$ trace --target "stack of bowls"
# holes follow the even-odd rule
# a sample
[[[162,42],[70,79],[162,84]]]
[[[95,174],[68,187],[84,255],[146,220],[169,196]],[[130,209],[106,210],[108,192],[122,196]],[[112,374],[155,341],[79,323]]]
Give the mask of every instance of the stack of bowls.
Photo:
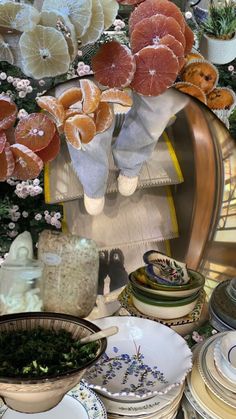
[[[230,279],[232,280],[227,280],[218,284],[216,288],[213,290],[209,304],[209,312],[211,325],[218,331],[222,332],[236,329],[236,279]]]
[[[108,338],[107,350],[98,363],[88,370],[84,377],[86,383],[92,390],[96,391],[106,407],[109,419],[155,419],[172,419],[176,417],[184,390],[185,379],[192,366],[192,353],[184,339],[168,327],[151,320],[126,316],[97,319],[94,323],[101,328],[105,328],[118,325],[119,332],[115,335]]]
[[[188,282],[177,283],[173,281],[169,282],[164,280],[159,274],[160,270],[154,263],[149,263],[148,265],[138,269],[130,274],[129,279],[132,297],[132,302],[135,308],[141,313],[147,316],[151,316],[158,319],[177,319],[187,315],[193,311],[197,303],[202,296],[205,280],[203,276],[199,273],[190,269],[187,270],[188,278]]]
[[[214,418],[215,419],[221,419],[223,418],[232,419],[236,417],[236,331],[232,332],[226,332],[220,333],[208,339],[194,351],[195,360],[193,368],[187,379],[187,385],[185,389],[185,396],[188,401],[201,416],[206,419]]]

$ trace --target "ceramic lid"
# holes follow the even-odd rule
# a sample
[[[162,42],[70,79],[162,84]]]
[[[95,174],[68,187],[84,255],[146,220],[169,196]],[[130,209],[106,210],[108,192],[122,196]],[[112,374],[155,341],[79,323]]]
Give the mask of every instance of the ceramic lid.
[[[235,329],[236,327],[236,302],[231,296],[229,291],[231,287],[231,280],[226,280],[219,284],[214,290],[211,297],[210,302],[211,306],[213,310],[219,318],[223,320],[228,325]]]

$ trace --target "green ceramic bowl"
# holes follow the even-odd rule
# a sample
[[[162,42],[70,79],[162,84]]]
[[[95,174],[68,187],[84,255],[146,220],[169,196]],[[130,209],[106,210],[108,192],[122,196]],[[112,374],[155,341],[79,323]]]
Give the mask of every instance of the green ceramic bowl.
[[[162,319],[174,319],[186,316],[188,314],[193,310],[196,304],[199,297],[199,292],[195,293],[191,296],[177,300],[171,301],[164,300],[160,299],[160,300],[155,299],[146,297],[141,294],[133,289],[132,290],[132,295],[133,305],[142,313],[146,315],[151,316]]]
[[[171,285],[165,285],[157,283],[148,276],[145,270],[145,267],[142,267],[131,273],[129,277],[131,283],[139,292],[141,291],[143,295],[147,296],[151,298],[155,298],[155,296],[166,297],[169,299],[181,299],[192,295],[199,291],[203,287],[205,283],[205,279],[203,275],[193,270],[189,269],[188,273],[190,277],[190,280],[188,284],[175,286]]]

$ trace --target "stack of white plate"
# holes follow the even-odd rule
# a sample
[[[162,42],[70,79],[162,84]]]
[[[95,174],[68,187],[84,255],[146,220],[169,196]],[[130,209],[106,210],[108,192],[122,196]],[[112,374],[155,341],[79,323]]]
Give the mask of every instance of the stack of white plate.
[[[87,370],[84,377],[89,387],[96,391],[103,403],[107,411],[109,419],[172,419],[176,417],[182,397],[185,379],[192,366],[192,354],[184,339],[168,327],[150,320],[127,316],[117,317],[113,316],[93,321],[102,329],[116,325],[120,329],[116,335],[109,337],[106,352],[94,366]]]
[[[184,392],[187,399],[197,412],[205,419],[236,419],[236,373],[226,366],[224,358],[222,354],[222,339],[231,332],[222,332],[208,339],[199,347],[195,351],[195,359],[193,368],[187,379],[187,385]]]

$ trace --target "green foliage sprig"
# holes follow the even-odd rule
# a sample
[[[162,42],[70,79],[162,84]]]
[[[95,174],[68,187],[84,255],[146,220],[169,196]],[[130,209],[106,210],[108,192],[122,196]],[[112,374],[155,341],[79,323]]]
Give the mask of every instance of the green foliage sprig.
[[[204,32],[211,37],[214,37],[220,39],[226,40],[231,39],[234,35],[236,31],[236,7],[235,3],[231,0],[229,3],[225,1],[223,5],[216,5],[212,2],[209,8],[209,15],[207,19],[202,23],[201,27]]]

